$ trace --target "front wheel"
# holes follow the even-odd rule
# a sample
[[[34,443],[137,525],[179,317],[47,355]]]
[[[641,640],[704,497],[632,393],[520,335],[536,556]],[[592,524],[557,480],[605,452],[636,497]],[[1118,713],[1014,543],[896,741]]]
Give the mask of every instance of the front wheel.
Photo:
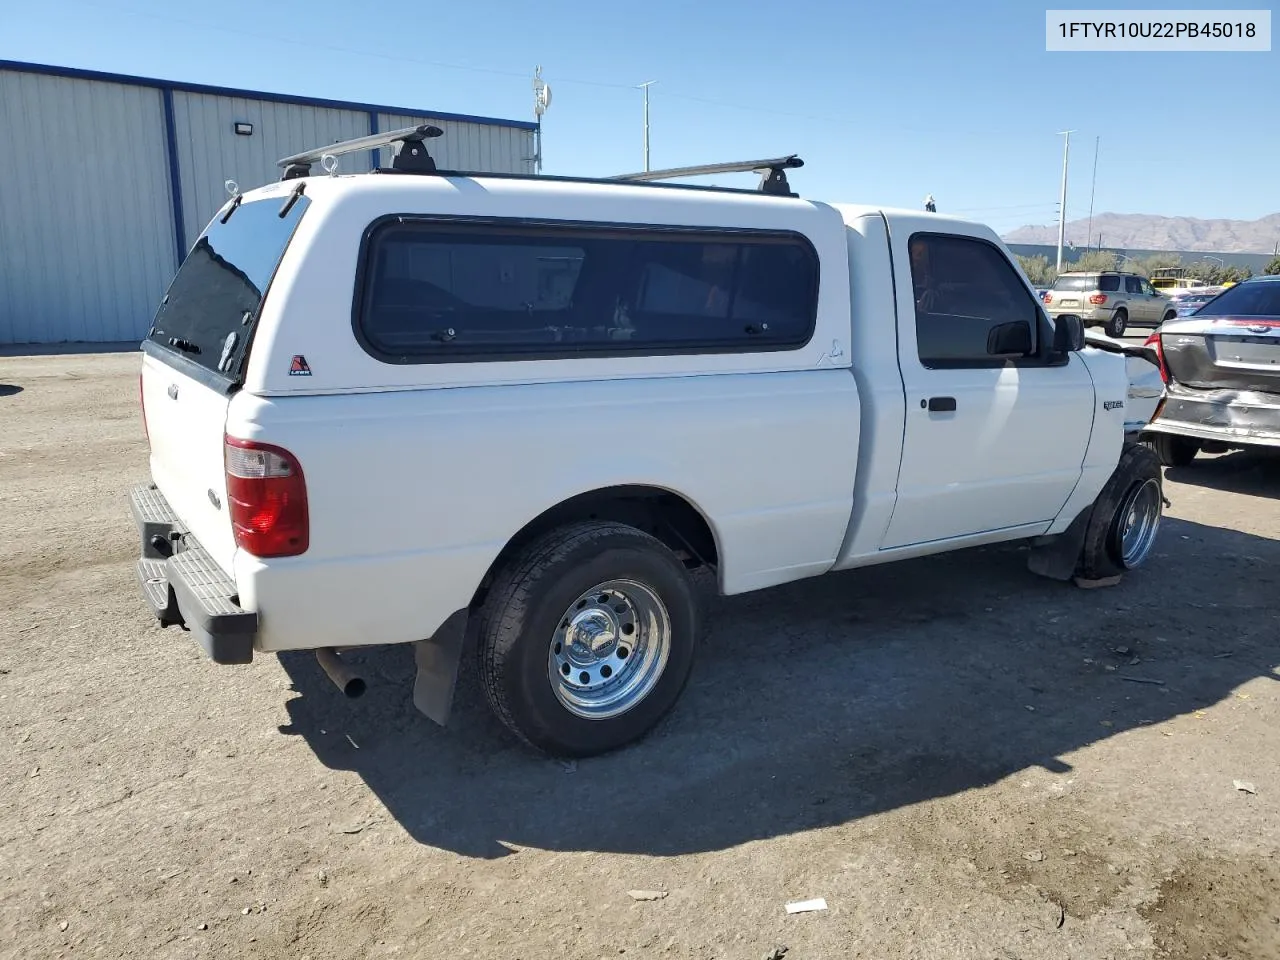
[[[1150,557],[1160,526],[1164,500],[1160,464],[1155,454],[1145,445],[1133,444],[1125,447],[1117,467],[1096,500],[1087,525],[1083,546],[1076,573],[1084,580],[1100,580],[1116,576],[1140,566]]]
[[[509,729],[534,748],[556,756],[585,757],[610,751],[642,737],[674,707],[690,675],[698,632],[696,595],[684,565],[666,545],[636,528],[615,522],[596,521],[573,524],[550,532],[521,550],[499,573],[479,613],[477,631],[480,676],[490,705]]]
[[[1127,311],[1118,308],[1107,322],[1105,326],[1105,331],[1108,336],[1114,338],[1118,338],[1123,335],[1127,327]]]

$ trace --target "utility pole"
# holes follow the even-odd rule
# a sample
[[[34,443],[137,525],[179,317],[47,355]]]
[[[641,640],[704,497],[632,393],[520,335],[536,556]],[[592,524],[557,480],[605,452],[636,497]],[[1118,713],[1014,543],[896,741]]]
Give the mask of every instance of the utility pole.
[[[1063,262],[1063,250],[1065,234],[1065,220],[1069,147],[1069,139],[1071,131],[1063,131],[1058,135],[1065,135],[1064,146],[1063,165],[1059,211],[1059,232],[1058,236],[1056,269],[1061,273]]]
[[[650,126],[649,87],[659,81],[650,81],[637,85],[644,91],[644,171],[648,172],[650,169]]]
[[[1094,198],[1096,191],[1096,181],[1098,154],[1100,142],[1100,136],[1095,138],[1095,155],[1093,169],[1089,215],[1089,225],[1086,235],[1087,245],[1088,247],[1088,240],[1092,235],[1091,228],[1094,205]]]
[[[551,91],[549,85],[541,78],[542,69],[540,65],[535,68],[535,73],[532,85],[534,93],[534,112],[536,124],[535,138],[534,173],[540,175],[542,168],[542,117],[551,103]]]

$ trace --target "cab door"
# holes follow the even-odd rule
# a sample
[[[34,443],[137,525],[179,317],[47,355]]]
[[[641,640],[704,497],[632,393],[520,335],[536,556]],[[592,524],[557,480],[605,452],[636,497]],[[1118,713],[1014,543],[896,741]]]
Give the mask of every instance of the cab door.
[[[1094,386],[1079,354],[1053,355],[1051,326],[1031,290],[1001,248],[987,237],[935,231],[936,222],[904,217],[891,241],[898,276],[911,278],[898,289],[899,359],[906,397],[906,422],[896,504],[881,549],[889,549],[1050,523],[1061,511],[1080,477],[1094,417]]]

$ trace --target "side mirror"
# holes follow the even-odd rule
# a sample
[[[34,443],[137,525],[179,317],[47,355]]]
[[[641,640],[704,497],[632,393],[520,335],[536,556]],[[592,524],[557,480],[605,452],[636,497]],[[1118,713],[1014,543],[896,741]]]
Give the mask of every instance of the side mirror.
[[[1054,337],[1053,348],[1055,353],[1064,354],[1082,350],[1085,345],[1085,329],[1082,319],[1077,315],[1067,314],[1057,316],[1054,322]]]
[[[995,326],[990,330],[987,341],[987,353],[994,356],[1017,357],[1025,357],[1033,351],[1032,325],[1024,321],[1015,321]]]

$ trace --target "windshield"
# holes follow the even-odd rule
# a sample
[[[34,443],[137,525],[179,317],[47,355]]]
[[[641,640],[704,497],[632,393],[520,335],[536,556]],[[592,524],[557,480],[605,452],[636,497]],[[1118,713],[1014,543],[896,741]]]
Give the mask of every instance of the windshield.
[[[159,307],[148,337],[150,341],[209,370],[233,379],[241,372],[252,332],[268,287],[309,201],[299,195],[282,218],[287,199],[278,197],[239,203],[225,223],[215,217],[182,263]]]
[[[1228,288],[1210,302],[1205,304],[1196,312],[1196,316],[1253,316],[1280,317],[1280,281],[1256,281],[1241,283]]]

